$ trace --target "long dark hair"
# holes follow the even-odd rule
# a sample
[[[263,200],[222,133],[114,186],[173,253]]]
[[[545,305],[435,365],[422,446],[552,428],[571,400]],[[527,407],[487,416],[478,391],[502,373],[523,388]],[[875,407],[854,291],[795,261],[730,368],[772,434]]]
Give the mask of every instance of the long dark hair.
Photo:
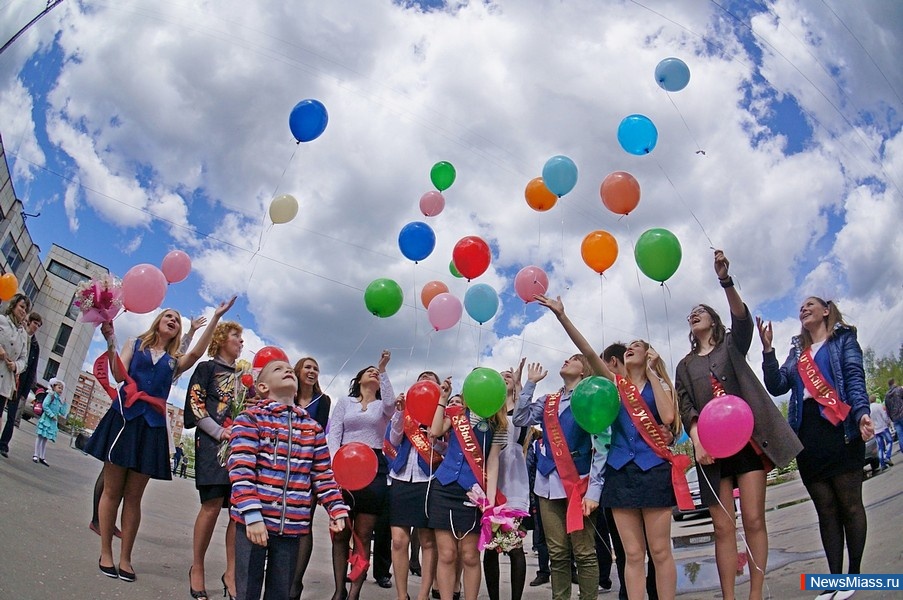
[[[726,333],[726,328],[717,312],[712,308],[705,304],[698,304],[697,307],[703,309],[709,315],[713,322],[712,334],[713,345],[717,346],[725,339]],[[691,344],[691,353],[695,353],[699,348],[700,342],[691,330],[688,337]]]
[[[360,381],[364,373],[371,368],[377,368],[376,366],[370,365],[360,370],[357,374],[351,381],[349,389],[349,396],[353,398],[357,398],[361,396]],[[376,394],[376,399],[381,399],[381,393],[378,388]]]
[[[819,303],[823,307],[828,309],[828,314],[824,319],[827,330],[827,339],[833,338],[836,326],[839,324],[855,332],[857,328],[846,323],[843,319],[842,314],[834,302],[830,300],[826,301],[816,296],[811,296],[806,299],[812,299]],[[800,335],[801,339],[801,349],[805,352],[812,344],[812,337],[806,329],[802,326]]]

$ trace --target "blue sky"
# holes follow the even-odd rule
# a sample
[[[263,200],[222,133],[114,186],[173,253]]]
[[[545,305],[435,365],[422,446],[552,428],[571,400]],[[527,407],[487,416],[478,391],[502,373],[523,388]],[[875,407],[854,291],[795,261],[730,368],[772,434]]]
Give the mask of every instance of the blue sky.
[[[513,277],[526,264],[542,265],[573,317],[595,344],[647,336],[673,364],[687,351],[684,315],[698,301],[728,310],[712,273],[710,242],[725,249],[750,309],[776,321],[779,354],[785,352],[802,298],[811,293],[835,298],[860,330],[861,341],[884,354],[898,349],[902,336],[887,325],[902,318],[901,183],[889,174],[902,172],[900,51],[903,7],[875,0],[860,3],[730,2],[724,6],[694,2],[587,2],[389,2],[310,7],[278,2],[262,8],[227,2],[214,9],[140,2],[127,5],[61,4],[0,57],[0,127],[18,194],[25,204],[32,236],[45,251],[54,242],[110,267],[119,276],[139,262],[157,264],[174,247],[191,255],[196,267],[187,281],[170,287],[165,304],[197,315],[234,292],[240,299],[230,315],[245,325],[248,352],[268,342],[318,357],[331,393],[340,393],[351,374],[376,358],[381,347],[392,347],[399,388],[424,367],[462,377],[474,362],[503,369],[524,356],[553,368],[573,349],[543,308],[524,304],[513,291]],[[439,278],[462,300],[467,283],[450,277],[447,267],[455,241],[466,235],[481,235],[493,247],[493,265],[477,282],[492,284],[503,302],[498,317],[480,328],[466,316],[453,330],[431,333],[418,293],[424,282]],[[665,290],[636,272],[631,243],[649,227],[668,227],[681,241],[684,260]],[[577,187],[547,213],[535,213],[524,202],[523,187],[557,153],[572,157],[580,171]],[[639,179],[643,193],[637,210],[621,220],[603,208],[597,190],[606,173],[626,169]],[[295,146],[287,127],[289,110],[302,98],[318,98],[329,109],[330,123],[321,139]],[[647,114],[659,129],[659,144],[650,156],[629,156],[616,143],[617,124],[630,113]],[[610,231],[620,243],[619,258],[602,281],[579,260],[580,239],[596,228]],[[405,307],[396,316],[380,321],[364,310],[362,291],[376,277],[393,277],[405,288]],[[459,171],[442,214],[424,219],[416,205],[430,188],[429,166],[448,159]],[[415,266],[401,256],[396,241],[401,226],[426,219],[438,235],[435,253]],[[680,57],[691,67],[690,85],[669,97],[653,80],[655,64],[668,56]],[[289,224],[266,227],[266,208],[276,192],[298,197],[300,214]],[[18,0],[0,8],[0,36],[6,39],[41,8]],[[124,332],[140,332],[150,318],[127,315],[116,323]]]

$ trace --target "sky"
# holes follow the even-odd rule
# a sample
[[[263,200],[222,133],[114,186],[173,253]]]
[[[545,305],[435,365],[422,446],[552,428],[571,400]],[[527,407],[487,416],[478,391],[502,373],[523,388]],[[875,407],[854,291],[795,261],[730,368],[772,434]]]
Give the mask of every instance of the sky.
[[[64,1],[0,55],[0,128],[18,196],[26,208],[30,233],[45,253],[53,242],[106,266],[119,277],[137,263],[159,264],[169,250],[182,249],[193,259],[192,275],[169,288],[164,304],[198,316],[235,293],[240,297],[228,316],[245,326],[245,357],[267,344],[283,347],[292,359],[315,356],[328,394],[342,396],[356,371],[376,362],[383,347],[393,352],[389,370],[397,392],[407,388],[425,368],[453,377],[457,388],[473,366],[505,369],[525,357],[551,372],[541,389],[559,386],[556,370],[575,350],[551,313],[515,295],[514,276],[528,264],[544,269],[572,319],[598,350],[615,341],[650,340],[672,369],[689,349],[686,314],[701,301],[728,317],[727,303],[712,268],[713,248],[723,249],[742,297],[753,313],[775,322],[775,346],[782,361],[798,328],[798,306],[810,294],[836,301],[863,343],[881,355],[895,353],[903,340],[903,243],[899,232],[903,213],[903,69],[903,4],[887,0],[801,2],[695,1],[372,2],[360,0],[329,3],[135,0],[127,3]],[[488,283],[500,296],[500,312],[482,327],[465,313],[458,326],[435,332],[419,299],[423,284],[441,280],[462,301],[469,284]],[[675,233],[683,250],[679,269],[663,286],[640,273],[633,256],[634,241],[651,227]],[[525,187],[556,154],[570,157],[578,167],[577,185],[548,212],[535,212],[524,202]],[[470,282],[452,277],[448,267],[456,241],[475,234],[493,249],[489,271]],[[628,171],[642,189],[639,206],[627,216],[613,214],[600,202],[599,185],[613,171]],[[302,99],[319,99],[329,112],[328,127],[319,139],[297,145],[288,128],[289,111]],[[645,114],[658,128],[657,146],[646,156],[629,155],[617,142],[618,124],[630,114]],[[580,259],[581,240],[595,229],[610,232],[620,245],[618,259],[601,278]],[[391,278],[404,290],[404,305],[396,315],[381,319],[367,312],[362,292],[376,278]],[[418,211],[420,195],[433,189],[429,170],[439,160],[454,164],[457,174],[441,214],[427,218]],[[438,239],[433,254],[416,264],[401,255],[397,234],[410,221],[427,221]],[[44,8],[44,1],[8,0],[0,5],[0,40],[5,41]],[[687,88],[670,94],[656,84],[654,67],[668,56],[683,59],[692,73]],[[280,194],[293,194],[301,209],[290,223],[274,225],[267,218],[269,203]],[[118,339],[142,332],[154,316],[125,314],[116,319]],[[762,346],[756,338],[747,358],[758,373]],[[188,378],[183,376],[169,400],[181,406]],[[88,360],[104,349],[97,333]]]

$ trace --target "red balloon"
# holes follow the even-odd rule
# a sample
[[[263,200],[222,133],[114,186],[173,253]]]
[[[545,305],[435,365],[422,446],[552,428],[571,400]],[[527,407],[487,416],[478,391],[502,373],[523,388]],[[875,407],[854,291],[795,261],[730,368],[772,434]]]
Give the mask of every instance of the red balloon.
[[[249,372],[241,375],[240,382],[241,380],[242,385],[248,388],[252,387],[254,380],[253,376]]]
[[[368,486],[376,476],[378,464],[376,455],[372,448],[361,442],[351,442],[340,447],[331,461],[335,480],[341,488],[351,491],[359,490]]]
[[[491,259],[491,252],[489,246],[484,240],[477,236],[467,236],[458,241],[453,250],[453,262],[458,271],[466,278],[470,280],[480,276],[488,269]]]
[[[417,422],[426,425],[431,425],[437,408],[441,392],[439,387],[434,381],[420,381],[411,386],[406,394],[405,401],[406,412]]]
[[[277,347],[269,346],[265,346],[256,353],[252,365],[254,369],[261,369],[269,362],[273,360],[278,360],[286,362],[290,362],[285,352]]]

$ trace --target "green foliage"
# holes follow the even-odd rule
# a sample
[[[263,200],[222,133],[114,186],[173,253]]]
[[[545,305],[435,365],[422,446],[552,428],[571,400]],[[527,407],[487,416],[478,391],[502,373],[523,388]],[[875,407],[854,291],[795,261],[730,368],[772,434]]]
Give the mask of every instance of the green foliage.
[[[888,390],[887,385],[888,380],[892,378],[896,380],[898,386],[903,384],[903,345],[902,343],[896,356],[877,357],[873,349],[866,348],[863,356],[868,396],[877,395],[879,401],[883,401],[884,396]]]

